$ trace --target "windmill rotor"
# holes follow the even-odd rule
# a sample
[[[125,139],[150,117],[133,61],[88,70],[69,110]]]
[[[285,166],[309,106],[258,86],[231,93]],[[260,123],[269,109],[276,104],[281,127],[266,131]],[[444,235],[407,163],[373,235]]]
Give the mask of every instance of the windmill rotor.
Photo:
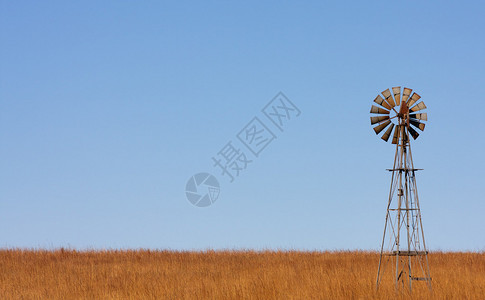
[[[425,127],[424,121],[427,121],[427,113],[421,112],[427,108],[423,101],[420,102],[421,96],[410,88],[397,86],[385,90],[374,99],[374,103],[371,107],[370,113],[372,114],[370,120],[376,135],[383,133],[380,138],[387,142],[392,135],[391,144],[398,144],[400,136],[405,140],[409,140],[409,134],[414,139],[418,138],[419,134],[417,130],[423,131]]]

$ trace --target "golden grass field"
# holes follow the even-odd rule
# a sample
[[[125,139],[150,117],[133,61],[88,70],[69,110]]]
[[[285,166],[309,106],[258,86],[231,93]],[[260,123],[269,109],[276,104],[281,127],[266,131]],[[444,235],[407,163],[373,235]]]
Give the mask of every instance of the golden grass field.
[[[379,292],[374,291],[378,254],[373,252],[348,251],[332,252],[266,251],[214,251],[190,252],[135,250],[82,251],[60,249],[56,251],[4,249],[0,251],[0,299],[400,299],[410,299],[409,295],[404,294],[396,295],[391,282],[384,282]],[[485,299],[485,253],[432,252],[429,256],[431,272],[433,279],[433,293],[429,292],[424,283],[415,283],[412,299]]]

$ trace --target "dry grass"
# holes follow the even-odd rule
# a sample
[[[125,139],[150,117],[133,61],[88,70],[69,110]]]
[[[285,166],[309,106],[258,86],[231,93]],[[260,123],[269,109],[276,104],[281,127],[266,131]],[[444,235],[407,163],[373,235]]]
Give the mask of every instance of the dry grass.
[[[54,251],[6,249],[0,251],[0,299],[7,299],[288,299],[408,299],[409,295],[396,296],[391,284],[385,283],[377,294],[374,288],[378,255],[370,252],[338,252],[224,251],[182,252],[141,250],[127,251],[80,251],[62,249]],[[432,295],[420,282],[413,292],[413,299],[485,299],[485,253],[451,253],[435,252],[430,254],[430,265],[433,278],[433,291]]]

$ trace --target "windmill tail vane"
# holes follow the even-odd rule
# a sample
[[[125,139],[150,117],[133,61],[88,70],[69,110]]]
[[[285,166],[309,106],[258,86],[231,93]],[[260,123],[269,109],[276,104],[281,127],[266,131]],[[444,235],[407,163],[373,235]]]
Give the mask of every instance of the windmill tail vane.
[[[377,136],[381,134],[381,139],[396,145],[396,149],[393,168],[387,170],[392,173],[384,230],[381,246],[376,285],[377,289],[385,278],[390,278],[394,283],[396,290],[405,289],[413,290],[413,284],[417,281],[425,282],[431,290],[431,279],[428,260],[428,253],[425,242],[415,173],[419,170],[414,167],[410,142],[410,136],[415,140],[420,136],[418,130],[423,132],[427,118],[427,113],[421,112],[427,108],[424,102],[420,101],[421,96],[409,88],[394,87],[384,91],[376,97],[370,111],[371,115],[370,121]]]

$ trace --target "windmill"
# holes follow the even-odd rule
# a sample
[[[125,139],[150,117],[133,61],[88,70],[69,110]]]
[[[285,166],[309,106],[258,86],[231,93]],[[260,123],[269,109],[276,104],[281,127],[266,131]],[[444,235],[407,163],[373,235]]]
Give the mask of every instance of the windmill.
[[[392,172],[392,176],[379,261],[376,284],[377,289],[384,278],[392,278],[396,289],[407,288],[411,291],[415,281],[424,281],[431,290],[431,279],[428,260],[428,252],[426,248],[422,223],[415,173],[418,169],[414,168],[411,150],[410,138],[417,139],[419,135],[417,130],[424,131],[427,114],[422,112],[426,107],[423,101],[419,102],[421,97],[411,89],[405,88],[401,91],[401,87],[393,87],[391,92],[388,88],[374,99],[375,105],[371,105],[371,124],[375,125],[374,130],[377,135],[383,133],[381,137],[386,142],[390,141],[396,145],[396,149],[393,168],[387,170]]]

